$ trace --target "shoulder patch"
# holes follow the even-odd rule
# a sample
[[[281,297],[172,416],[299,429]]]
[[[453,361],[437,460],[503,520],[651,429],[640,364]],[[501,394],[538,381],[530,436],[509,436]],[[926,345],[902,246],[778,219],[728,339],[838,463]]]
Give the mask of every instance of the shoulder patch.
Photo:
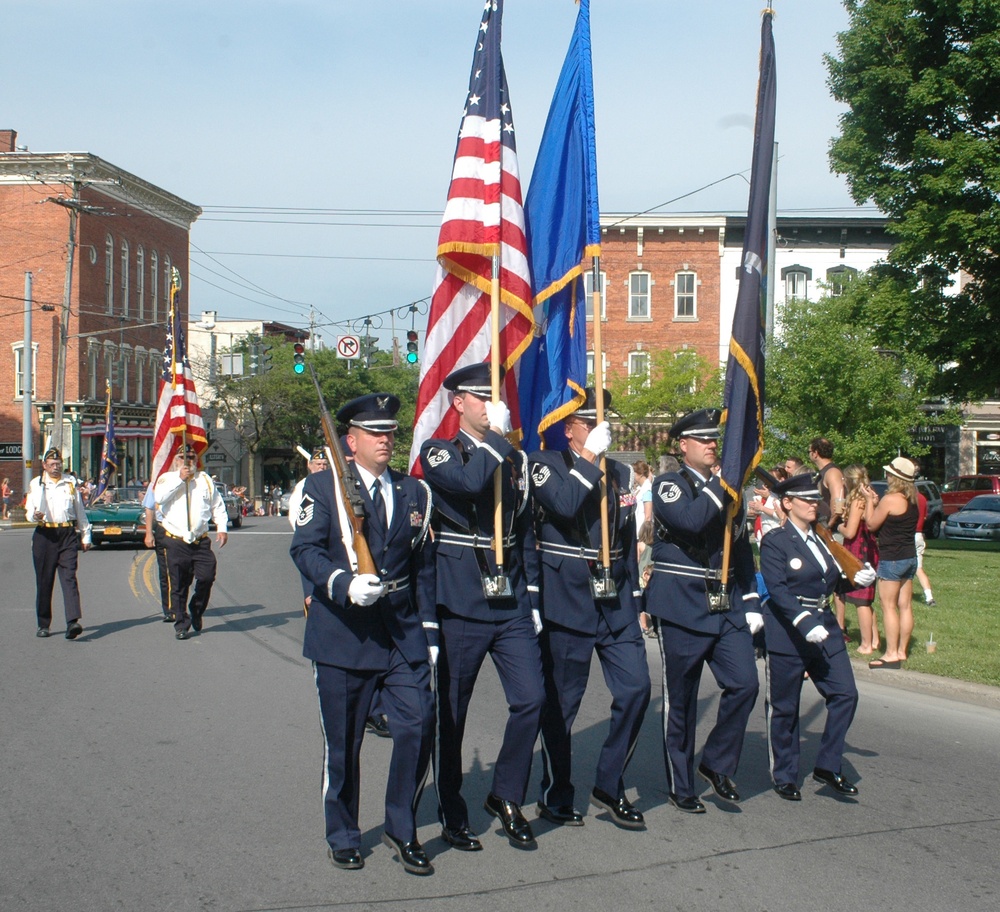
[[[314,512],[315,502],[313,498],[305,493],[300,503],[300,507],[296,519],[296,526],[304,526],[310,523],[313,518]]]
[[[539,464],[535,468],[531,476],[533,482],[537,487],[541,487],[548,481],[551,476],[551,470],[549,466],[543,464]]]
[[[436,467],[442,465],[447,462],[453,457],[449,450],[441,448],[431,448],[426,455],[426,460],[431,467]]]
[[[681,489],[677,484],[668,481],[660,482],[657,493],[662,502],[667,503],[671,503],[679,500],[682,495]]]

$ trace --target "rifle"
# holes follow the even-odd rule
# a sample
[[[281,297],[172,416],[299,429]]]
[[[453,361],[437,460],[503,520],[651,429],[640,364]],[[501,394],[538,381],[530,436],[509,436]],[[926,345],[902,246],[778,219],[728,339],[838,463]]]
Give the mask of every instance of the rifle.
[[[343,503],[352,529],[353,546],[358,562],[357,573],[379,575],[367,542],[362,531],[364,516],[363,500],[355,485],[349,483],[349,469],[332,419],[328,410],[313,366],[310,363],[309,368],[319,401],[321,422],[326,445],[335,470],[333,474],[334,496]]]
[[[845,547],[834,539],[833,534],[825,524],[817,521],[814,525],[818,535],[824,542],[846,577],[853,587],[856,573],[864,567],[863,563]],[[780,482],[764,469],[756,467],[754,473],[772,489]]]

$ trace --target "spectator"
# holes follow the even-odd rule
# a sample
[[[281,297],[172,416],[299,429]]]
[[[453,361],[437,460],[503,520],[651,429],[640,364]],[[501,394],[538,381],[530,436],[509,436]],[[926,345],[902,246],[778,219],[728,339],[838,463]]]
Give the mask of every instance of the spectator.
[[[13,494],[13,490],[9,481],[9,477],[4,477],[0,489],[0,495],[2,495],[2,518],[5,520],[9,518],[9,509]]]
[[[861,464],[851,464],[843,470],[846,487],[845,518],[841,527],[845,547],[863,563],[867,562],[877,569],[879,556],[877,542],[867,523],[877,503],[877,496],[871,487],[867,469]],[[846,592],[844,598],[856,607],[861,638],[861,644],[858,653],[862,655],[870,655],[879,648],[878,624],[873,605],[875,594],[875,586],[871,585]]]
[[[925,604],[933,607],[936,603],[933,594],[930,580],[923,568],[923,560],[926,547],[925,538],[923,532],[928,507],[927,500],[923,493],[917,490],[918,510],[918,516],[915,537],[915,543],[917,564],[916,569],[916,577],[923,590]]]
[[[843,518],[845,491],[845,484],[843,474],[833,461],[834,446],[827,438],[817,437],[810,442],[809,458],[818,471],[819,477],[818,482],[822,500],[818,518],[828,526],[831,532],[837,532]],[[840,593],[835,591],[833,597],[837,621],[844,633],[845,643],[847,641],[844,599]]]
[[[804,465],[803,460],[795,456],[791,456],[786,459],[784,464],[784,468],[787,479],[794,475],[799,474]]]
[[[636,533],[638,537],[644,523],[652,520],[652,470],[646,461],[640,460],[633,465],[633,470],[638,486],[636,490],[636,507],[635,511]]]

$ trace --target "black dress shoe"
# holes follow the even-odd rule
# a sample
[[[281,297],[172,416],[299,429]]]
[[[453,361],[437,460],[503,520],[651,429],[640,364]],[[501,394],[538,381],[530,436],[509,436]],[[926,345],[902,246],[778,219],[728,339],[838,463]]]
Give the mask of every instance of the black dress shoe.
[[[345,870],[360,869],[364,867],[364,862],[358,849],[342,849],[334,850],[328,847],[328,854],[332,863],[337,867]]]
[[[710,784],[713,788],[718,797],[728,802],[737,803],[740,801],[740,796],[731,779],[727,776],[715,772],[703,764],[700,764],[697,769],[698,775]]]
[[[51,636],[51,634],[48,628],[39,627],[36,633],[36,637],[41,638],[47,638]]]
[[[424,850],[417,840],[405,844],[387,832],[384,832],[382,836],[383,843],[395,852],[405,870],[409,873],[419,875],[427,875],[432,874],[434,870]]]
[[[591,803],[607,811],[610,815],[612,822],[623,828],[636,830],[645,828],[643,814],[631,804],[626,797],[615,798],[595,786],[591,794]]]
[[[530,825],[524,816],[518,804],[500,798],[491,792],[487,797],[484,803],[484,809],[492,816],[498,818],[511,844],[519,848],[531,847],[535,845],[535,840]]]
[[[164,613],[161,620],[165,623],[174,623],[175,617],[173,613]]]
[[[203,613],[196,613],[192,612],[191,617],[191,625],[194,631],[201,632],[203,625]]]
[[[555,807],[546,806],[543,802],[539,802],[537,806],[539,816],[546,820],[557,825],[570,826],[584,826],[584,821],[581,812],[571,805],[566,805]]]
[[[376,716],[369,716],[365,725],[366,731],[385,738],[391,737],[387,718],[385,714],[381,714]]]
[[[669,793],[669,799],[676,808],[686,813],[697,814],[705,813],[705,807],[698,797],[693,796],[681,797],[673,793]]]
[[[461,851],[473,852],[482,850],[482,845],[480,841],[466,825],[465,827],[455,828],[442,827],[442,836],[443,840],[453,847]]]
[[[855,785],[838,773],[816,767],[813,771],[813,780],[829,786],[839,793],[845,795],[854,796],[858,794],[858,789]]]
[[[190,638],[190,634],[188,630],[180,630],[176,632],[175,636],[177,640],[185,640]]]
[[[792,783],[782,783],[774,785],[774,791],[782,798],[789,801],[801,801],[801,791]]]
[[[82,634],[84,629],[78,621],[74,621],[69,624],[65,634],[65,639],[73,640]]]

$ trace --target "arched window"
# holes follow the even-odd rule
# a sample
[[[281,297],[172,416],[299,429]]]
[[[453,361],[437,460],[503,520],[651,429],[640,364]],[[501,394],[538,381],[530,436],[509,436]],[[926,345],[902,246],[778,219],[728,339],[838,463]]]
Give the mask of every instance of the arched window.
[[[105,280],[106,314],[113,314],[114,310],[114,258],[115,254],[114,243],[111,233],[106,235],[105,266]]]
[[[169,309],[171,298],[171,285],[172,275],[171,260],[169,255],[164,255],[164,290],[163,292],[167,307]]]
[[[151,313],[151,319],[154,323],[159,322],[158,311],[158,257],[157,252],[153,250],[150,257],[150,291]]]
[[[122,316],[128,319],[129,315],[130,270],[129,255],[129,246],[127,241],[123,239],[121,243],[121,281],[122,303]]]
[[[846,286],[855,280],[858,274],[858,269],[844,265],[839,265],[828,269],[826,275],[829,288],[829,292],[831,296],[839,296],[843,294]]]
[[[145,320],[145,257],[143,245],[139,245],[136,254],[136,283],[137,305],[137,316],[140,321]]]
[[[803,300],[808,298],[808,284],[812,277],[812,269],[799,265],[792,265],[781,270],[781,278],[785,286],[785,300]]]

